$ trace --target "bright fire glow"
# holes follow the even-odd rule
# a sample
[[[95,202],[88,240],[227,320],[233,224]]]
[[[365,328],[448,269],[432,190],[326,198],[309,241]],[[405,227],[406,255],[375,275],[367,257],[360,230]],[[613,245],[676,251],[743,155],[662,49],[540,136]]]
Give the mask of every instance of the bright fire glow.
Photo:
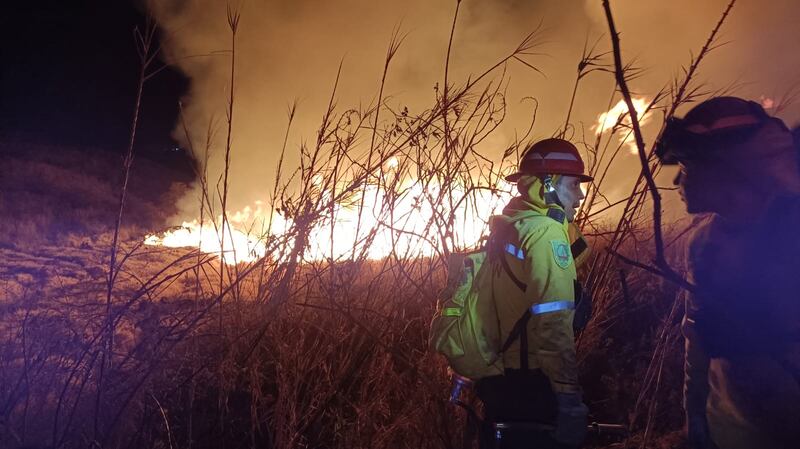
[[[220,215],[215,222],[206,221],[201,225],[198,220],[183,223],[179,228],[166,232],[160,235],[148,235],[143,242],[147,245],[173,247],[192,247],[197,248],[202,252],[220,257],[230,264],[242,262],[252,262],[264,256],[266,252],[263,236],[269,231],[274,234],[286,232],[289,224],[278,214],[272,214],[272,227],[268,228],[269,221],[269,209],[265,210],[263,202],[257,201],[254,208],[246,207],[240,211],[229,213],[224,231],[221,225],[223,220]]]
[[[255,238],[227,225],[224,240],[220,238],[223,233],[221,228],[209,223],[205,223],[201,226],[197,219],[190,222],[184,222],[180,228],[163,234],[162,236],[148,235],[145,240],[145,244],[172,247],[198,247],[202,252],[212,254],[229,254],[225,260],[236,260],[242,262],[254,261],[265,254],[264,245]]]
[[[636,154],[637,150],[632,129],[632,125],[627,105],[624,100],[620,100],[617,104],[608,111],[600,113],[595,124],[592,128],[598,135],[608,131],[617,131],[613,128],[619,123],[622,127],[620,131],[620,142],[629,146],[632,152]],[[650,116],[647,112],[648,102],[646,98],[642,97],[632,97],[632,102],[638,118],[639,124],[643,125],[649,121]]]
[[[392,170],[396,169],[399,165],[399,161],[397,157],[390,157],[385,163],[385,168],[388,170]]]
[[[441,186],[408,180],[398,190],[401,195],[392,202],[390,192],[377,186],[369,186],[363,193],[363,208],[359,207],[362,202],[362,192],[357,193],[344,204],[335,204],[332,210],[323,211],[319,225],[308,232],[308,247],[304,257],[316,260],[331,258],[335,260],[360,256],[363,251],[368,259],[380,259],[395,254],[400,258],[419,255],[433,256],[441,245],[440,224],[442,219],[436,213],[449,208],[436,207],[433,200],[440,194]],[[272,214],[272,225],[270,229],[270,209],[260,202],[254,208],[248,207],[239,212],[229,213],[223,249],[220,244],[222,231],[208,222],[201,227],[197,221],[185,222],[181,228],[161,235],[148,235],[145,244],[172,247],[194,247],[224,259],[226,263],[253,262],[267,253],[264,237],[268,229],[273,236],[279,236],[291,229],[292,223],[276,213]],[[454,238],[459,246],[469,247],[477,244],[486,229],[486,220],[512,198],[510,193],[499,194],[486,190],[475,190],[456,209],[453,228]],[[448,185],[452,192],[454,204],[460,200],[466,189]],[[384,172],[393,170],[400,164],[395,158],[385,162]],[[501,185],[502,190],[510,190],[511,185]],[[451,200],[447,199],[442,202],[449,206]]]
[[[767,110],[772,109],[775,107],[775,100],[769,97],[764,96],[766,95],[761,95],[759,99],[759,101],[762,107]]]

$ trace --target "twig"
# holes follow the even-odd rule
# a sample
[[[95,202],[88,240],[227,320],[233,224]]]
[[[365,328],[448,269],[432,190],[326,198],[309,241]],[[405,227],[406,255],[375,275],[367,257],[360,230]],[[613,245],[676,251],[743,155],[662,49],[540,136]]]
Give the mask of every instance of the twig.
[[[621,49],[619,36],[614,23],[609,0],[603,0],[603,5],[608,23],[612,42],[615,70],[615,77],[628,109],[642,170],[641,173],[645,178],[653,203],[653,224],[656,255],[655,256],[655,264],[658,268],[662,276],[692,290],[691,284],[674,271],[666,260],[664,252],[664,246],[662,230],[662,220],[661,197],[651,171],[639,122],[637,112],[633,104],[622,63]]]

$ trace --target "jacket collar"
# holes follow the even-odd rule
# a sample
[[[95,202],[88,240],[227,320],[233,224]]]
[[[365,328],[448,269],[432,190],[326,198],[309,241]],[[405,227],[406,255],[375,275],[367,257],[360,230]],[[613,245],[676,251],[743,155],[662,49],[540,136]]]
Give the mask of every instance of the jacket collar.
[[[503,210],[503,216],[513,217],[522,212],[536,212],[541,215],[545,215],[565,225],[566,217],[563,207],[559,204],[547,202],[544,197],[544,186],[542,180],[538,177],[530,175],[525,175],[517,182],[517,188],[521,195],[513,198]]]

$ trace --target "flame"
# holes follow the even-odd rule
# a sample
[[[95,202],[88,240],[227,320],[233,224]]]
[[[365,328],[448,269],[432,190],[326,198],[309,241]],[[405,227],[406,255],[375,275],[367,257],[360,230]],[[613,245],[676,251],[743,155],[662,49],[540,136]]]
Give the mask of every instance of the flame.
[[[632,131],[632,124],[629,113],[628,107],[624,100],[620,100],[617,104],[608,111],[599,114],[595,124],[592,129],[599,135],[607,131],[614,133],[621,129],[620,138],[621,143],[630,147],[632,153],[638,152]],[[631,99],[638,118],[639,124],[643,125],[649,121],[650,117],[647,110],[649,101],[644,97],[632,97]]]
[[[399,166],[399,160],[397,157],[393,156],[386,161],[384,165],[386,170],[396,170]]]
[[[144,244],[171,247],[198,247],[202,252],[216,255],[231,263],[242,262],[252,262],[265,255],[265,246],[259,239],[232,227],[230,221],[226,227],[212,223],[201,224],[196,220],[189,222],[184,222],[179,229],[169,231],[160,236],[156,235],[148,235],[145,239]],[[216,223],[222,223],[221,219]]]
[[[397,191],[402,192],[399,198],[381,186],[369,186],[349,201],[335,204],[327,211],[323,211],[318,225],[308,232],[308,246],[304,257],[316,260],[358,257],[363,253],[367,259],[382,259],[394,254],[400,257],[423,255],[434,256],[441,243],[441,235],[435,227],[441,222],[441,209],[437,212],[434,199],[441,193],[441,185],[434,183],[424,183],[417,180],[405,180]],[[292,222],[266,208],[264,202],[257,202],[254,207],[248,207],[228,214],[228,226],[221,228],[222,217],[218,217],[216,223],[206,223],[201,226],[197,220],[186,222],[178,229],[160,235],[148,235],[144,244],[171,247],[195,247],[206,253],[213,254],[229,264],[255,261],[267,254],[267,232],[273,236],[279,236],[291,231]],[[471,192],[468,200],[463,201],[454,212],[453,239],[461,245],[468,247],[477,244],[485,231],[488,218],[511,199],[510,184],[499,187],[504,193],[482,189]],[[467,194],[467,189],[461,186],[447,185],[455,201]],[[396,169],[400,163],[394,157],[384,164],[384,171]]]
[[[203,224],[197,219],[183,223],[180,227],[163,233],[159,235],[153,234],[146,236],[144,241],[146,245],[176,248],[189,247],[198,248],[202,253],[212,254],[230,264],[253,262],[266,255],[265,237],[269,234],[283,234],[288,230],[290,223],[277,213],[272,213],[264,201],[256,201],[253,207],[247,206],[241,210],[228,213],[227,217],[218,216],[215,221],[206,220]]]
[[[764,96],[766,95],[761,95],[759,99],[759,101],[762,107],[766,110],[773,109],[775,106],[775,100],[769,97]]]

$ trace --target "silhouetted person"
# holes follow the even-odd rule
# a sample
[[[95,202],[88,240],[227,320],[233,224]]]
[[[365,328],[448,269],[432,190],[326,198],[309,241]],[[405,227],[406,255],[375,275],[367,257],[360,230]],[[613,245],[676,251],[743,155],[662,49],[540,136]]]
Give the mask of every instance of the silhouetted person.
[[[683,327],[686,340],[685,384],[684,395],[689,443],[691,448],[752,449],[787,449],[800,447],[800,265],[800,178],[797,152],[790,132],[781,120],[770,116],[756,103],[732,97],[716,97],[697,105],[682,118],[669,122],[656,152],[665,164],[680,164],[680,171],[675,181],[690,213],[708,213],[690,240],[687,256],[691,280],[696,287],[687,300]]]

